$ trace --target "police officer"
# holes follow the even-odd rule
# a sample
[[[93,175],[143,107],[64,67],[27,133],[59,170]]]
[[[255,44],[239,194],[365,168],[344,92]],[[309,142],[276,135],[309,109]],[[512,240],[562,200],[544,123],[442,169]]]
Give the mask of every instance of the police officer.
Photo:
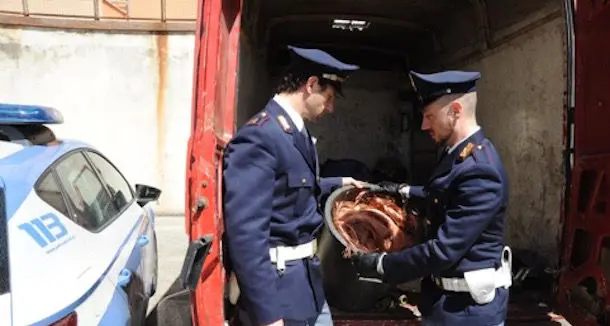
[[[410,73],[410,78],[423,110],[422,130],[429,133],[433,140],[445,149],[431,177],[425,186],[412,186],[405,184],[381,183],[382,191],[401,195],[405,198],[424,198],[426,215],[430,223],[427,241],[400,252],[359,254],[353,256],[353,261],[361,276],[396,284],[422,278],[420,308],[424,325],[503,325],[506,317],[509,290],[511,283],[509,248],[504,246],[503,238],[505,217],[509,193],[506,173],[499,156],[493,145],[485,136],[476,119],[476,81],[481,77],[478,72],[447,71],[432,74]]]
[[[239,297],[236,303],[240,325],[333,325],[323,290],[320,260],[316,256],[316,238],[324,225],[318,198],[341,186],[346,185],[362,186],[359,182],[351,178],[319,178],[318,156],[312,138],[304,124],[304,120],[314,120],[327,112],[332,112],[336,93],[341,94],[342,83],[348,75],[360,67],[341,62],[323,51],[289,46],[292,63],[280,82],[276,93],[263,110],[252,117],[236,134],[226,148],[223,166],[225,240],[232,270],[239,289]]]

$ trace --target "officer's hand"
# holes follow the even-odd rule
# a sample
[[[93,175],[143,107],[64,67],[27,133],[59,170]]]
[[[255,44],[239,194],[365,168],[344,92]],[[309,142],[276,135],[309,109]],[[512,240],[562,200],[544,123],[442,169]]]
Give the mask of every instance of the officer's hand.
[[[357,252],[351,254],[350,258],[357,270],[359,277],[377,279],[381,280],[382,276],[377,269],[379,261],[383,254],[379,253],[367,253]]]
[[[343,177],[342,180],[342,186],[352,185],[357,188],[362,188],[363,186],[363,182],[353,179],[355,178],[349,177]]]
[[[396,183],[387,181],[383,181],[378,184],[383,190],[383,191],[395,194],[398,193],[400,188],[406,186],[406,184]]]
[[[376,193],[387,194],[396,195],[400,195],[399,190],[408,185],[404,184],[385,181],[380,182],[376,185],[380,188],[374,189],[370,192]]]

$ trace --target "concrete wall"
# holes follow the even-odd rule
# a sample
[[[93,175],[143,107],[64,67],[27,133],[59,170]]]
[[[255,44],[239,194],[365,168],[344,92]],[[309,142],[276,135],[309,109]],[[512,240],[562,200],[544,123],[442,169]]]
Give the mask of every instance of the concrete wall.
[[[27,0],[27,8],[30,13],[37,14],[69,15],[94,16],[95,8],[93,0],[55,0],[51,1],[45,0]],[[24,8],[22,0],[2,0],[0,3],[0,11],[18,12],[22,13]]]
[[[129,17],[133,19],[155,19],[160,20],[162,17],[162,0],[98,0],[98,14],[103,18],[118,18],[127,16],[127,9],[129,9]],[[47,14],[68,16],[73,15],[94,17],[95,13],[95,0],[27,0],[27,7],[30,14]],[[165,18],[169,20],[176,19],[188,19],[195,20],[197,11],[197,0],[172,0],[165,3]],[[23,0],[0,0],[0,11],[23,13]]]
[[[563,164],[564,137],[563,130],[565,78],[566,68],[564,53],[564,18],[557,18],[521,36],[489,53],[485,57],[465,65],[464,69],[481,71],[483,76],[479,84],[479,99],[478,114],[480,122],[488,136],[498,148],[510,178],[510,202],[507,237],[508,243],[515,247],[538,250],[553,261],[557,260],[560,233],[562,229],[560,222],[561,200],[564,185]]]
[[[80,139],[90,143],[107,155],[133,183],[144,183],[160,187],[163,191],[158,208],[161,213],[182,214],[184,203],[184,178],[187,142],[190,130],[191,93],[194,39],[192,34],[179,35],[123,34],[25,29],[4,27],[0,30],[0,102],[47,105],[58,108],[64,115],[65,121],[63,125],[51,126],[59,137]]]

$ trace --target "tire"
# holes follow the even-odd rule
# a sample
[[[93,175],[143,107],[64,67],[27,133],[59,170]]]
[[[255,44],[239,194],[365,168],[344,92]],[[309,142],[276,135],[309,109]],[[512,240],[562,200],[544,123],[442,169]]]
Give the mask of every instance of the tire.
[[[146,321],[146,316],[148,304],[148,299],[144,293],[144,285],[140,277],[139,277],[134,274],[132,280],[126,289],[128,300],[130,315],[130,326],[144,326]]]

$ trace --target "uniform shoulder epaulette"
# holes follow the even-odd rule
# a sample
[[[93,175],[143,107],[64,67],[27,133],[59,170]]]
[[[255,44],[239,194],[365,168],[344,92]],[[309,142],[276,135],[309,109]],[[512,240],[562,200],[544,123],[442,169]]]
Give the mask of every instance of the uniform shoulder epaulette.
[[[485,150],[483,145],[479,145],[481,144],[474,146],[472,150],[472,155],[476,162],[482,160],[482,156],[480,155],[483,155]]]
[[[278,122],[283,130],[286,132],[290,132],[291,131],[291,127],[286,118],[284,115],[278,115],[277,118]]]
[[[261,113],[256,115],[247,122],[246,125],[250,126],[251,125],[261,125],[261,124],[269,119],[269,116],[267,112],[261,112]]]
[[[458,159],[459,161],[463,161],[467,158],[472,155],[476,145],[473,145],[475,144],[469,142],[462,150],[459,154]]]

